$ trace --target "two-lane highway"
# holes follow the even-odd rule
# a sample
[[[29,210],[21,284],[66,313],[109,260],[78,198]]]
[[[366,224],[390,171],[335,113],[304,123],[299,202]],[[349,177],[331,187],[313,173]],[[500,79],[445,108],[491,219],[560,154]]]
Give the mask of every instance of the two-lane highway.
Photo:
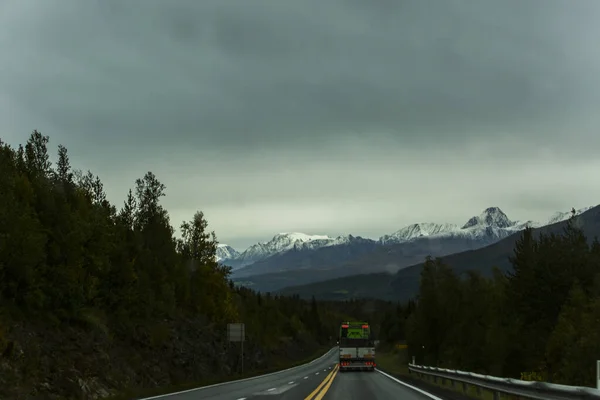
[[[406,384],[391,376],[380,371],[376,370],[375,372],[350,372],[338,373],[328,389],[322,397],[315,397],[314,400],[358,400],[369,399],[384,400],[388,399],[409,400],[444,400],[436,396],[427,393],[419,389]]]
[[[166,395],[147,398],[142,400],[158,399],[181,400],[311,400],[362,400],[366,398],[374,400],[389,400],[393,399],[410,400],[443,400],[404,383],[381,371],[369,372],[339,372],[337,364],[338,358],[338,350],[336,346],[323,356],[309,363],[283,371],[258,377],[234,381]]]

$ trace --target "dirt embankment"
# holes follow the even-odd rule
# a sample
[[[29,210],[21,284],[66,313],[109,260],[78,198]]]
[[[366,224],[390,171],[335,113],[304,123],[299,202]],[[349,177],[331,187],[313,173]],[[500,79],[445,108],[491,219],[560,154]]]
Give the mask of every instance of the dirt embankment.
[[[100,399],[124,393],[139,394],[154,393],[239,377],[241,361],[239,344],[228,344],[224,332],[208,325],[202,319],[182,319],[175,321],[164,321],[150,325],[139,325],[127,335],[118,335],[100,325],[94,329],[81,327],[49,328],[46,324],[28,322],[6,324],[0,328],[0,399]],[[269,350],[250,340],[244,344],[244,375],[285,367],[308,358],[323,348],[316,343],[294,341],[289,338],[281,338],[279,343],[272,343]],[[149,392],[139,388],[161,388]]]

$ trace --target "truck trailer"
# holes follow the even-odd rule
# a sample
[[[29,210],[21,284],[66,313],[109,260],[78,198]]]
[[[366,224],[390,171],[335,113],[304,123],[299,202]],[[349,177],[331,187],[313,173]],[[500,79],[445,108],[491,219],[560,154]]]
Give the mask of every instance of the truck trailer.
[[[339,348],[339,371],[342,372],[353,370],[364,371],[374,371],[376,366],[374,342],[370,326],[367,322],[342,322],[340,329],[338,344]]]

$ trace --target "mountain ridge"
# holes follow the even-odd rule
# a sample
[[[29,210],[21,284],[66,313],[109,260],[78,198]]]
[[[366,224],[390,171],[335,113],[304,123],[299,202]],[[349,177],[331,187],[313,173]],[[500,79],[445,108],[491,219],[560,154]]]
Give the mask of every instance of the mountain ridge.
[[[530,221],[511,221],[504,215],[491,206],[476,217],[477,224],[470,223],[466,229],[461,227],[429,236],[419,236],[400,241],[396,243],[389,242],[383,245],[375,241],[361,238],[341,246],[330,246],[313,250],[298,250],[279,253],[240,269],[233,271],[231,278],[238,285],[247,286],[259,291],[276,291],[288,286],[297,286],[354,275],[378,273],[395,273],[420,262],[427,256],[442,257],[466,251],[473,251],[488,246],[516,233],[528,226],[536,227],[542,224]],[[591,208],[586,206],[577,212],[580,213]],[[569,214],[565,212],[560,215],[566,219]],[[509,228],[500,228],[496,225],[505,226]],[[556,219],[557,212],[552,218]]]
[[[279,265],[291,264],[281,256],[291,251],[295,253],[287,258],[308,257],[311,252],[320,251],[325,248],[339,246],[340,252],[352,245],[364,246],[370,249],[378,246],[382,247],[420,240],[424,238],[453,241],[463,245],[449,246],[458,251],[474,248],[469,242],[477,242],[479,247],[501,239],[528,226],[536,227],[543,226],[552,221],[559,221],[568,218],[569,212],[555,212],[545,224],[533,221],[511,221],[499,207],[487,207],[483,212],[468,219],[466,223],[462,225],[447,223],[433,223],[429,222],[410,224],[393,233],[384,235],[376,239],[350,235],[342,235],[335,237],[324,235],[314,235],[297,232],[286,232],[275,235],[272,239],[249,246],[245,251],[240,252],[227,245],[221,245],[217,251],[217,257],[218,261],[233,268],[235,276],[239,277],[279,270],[286,270]],[[303,263],[306,268],[310,268],[313,263],[307,261]],[[331,261],[335,258],[327,254],[325,258]],[[364,254],[363,250],[355,250],[355,254]],[[346,261],[349,257],[341,257],[338,261]],[[437,255],[446,255],[447,251],[443,250]],[[586,207],[577,211],[582,212],[592,207]],[[278,266],[269,266],[269,262]],[[320,254],[333,253],[329,251]],[[433,245],[433,240],[429,245]]]
[[[279,295],[298,295],[303,298],[310,298],[314,295],[319,300],[345,300],[353,298],[368,297],[377,298],[389,301],[407,301],[418,293],[421,272],[424,260],[424,259],[395,273],[387,273],[383,272],[358,274],[319,280],[308,284],[294,285],[274,290]],[[509,259],[513,252],[516,241],[522,236],[520,231],[508,237],[479,249],[460,252],[441,257],[442,261],[448,265],[459,275],[471,270],[480,272],[484,276],[491,276],[494,266],[504,273],[512,268]],[[600,205],[579,209],[584,211],[577,214],[576,224],[585,234],[589,243],[600,236]],[[550,224],[532,229],[535,237],[541,234],[560,234],[565,227],[570,213],[560,213],[566,214],[568,218],[563,218]],[[271,281],[275,281],[275,277],[271,277]]]

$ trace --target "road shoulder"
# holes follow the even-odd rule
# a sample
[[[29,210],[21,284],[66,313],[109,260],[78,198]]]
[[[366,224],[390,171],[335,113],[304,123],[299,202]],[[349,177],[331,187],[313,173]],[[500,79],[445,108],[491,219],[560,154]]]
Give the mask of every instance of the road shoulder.
[[[400,351],[384,351],[378,350],[377,355],[377,369],[398,379],[407,384],[415,387],[438,397],[448,400],[473,400],[474,398],[466,394],[460,392],[456,389],[453,389],[429,382],[419,378],[414,374],[409,373],[404,352]]]
[[[377,367],[379,370],[386,373],[403,382],[436,396],[446,400],[472,400],[474,398],[451,389],[442,387],[425,381],[411,375],[401,374],[389,372],[382,368]]]

